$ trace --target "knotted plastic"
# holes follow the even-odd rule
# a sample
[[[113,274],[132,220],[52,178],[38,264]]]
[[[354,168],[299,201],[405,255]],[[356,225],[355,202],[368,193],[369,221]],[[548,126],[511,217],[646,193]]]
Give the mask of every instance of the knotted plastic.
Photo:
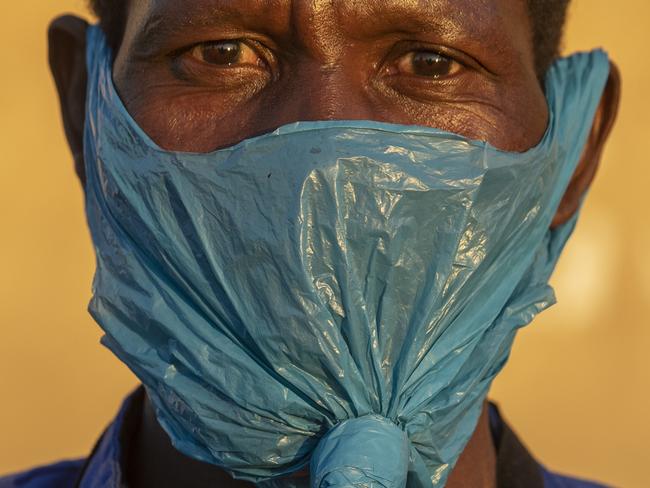
[[[373,415],[347,420],[337,425],[322,438],[313,453],[310,467],[312,488],[354,488],[362,487],[385,488],[403,488],[406,484],[409,462],[410,447],[406,433],[386,418]]]

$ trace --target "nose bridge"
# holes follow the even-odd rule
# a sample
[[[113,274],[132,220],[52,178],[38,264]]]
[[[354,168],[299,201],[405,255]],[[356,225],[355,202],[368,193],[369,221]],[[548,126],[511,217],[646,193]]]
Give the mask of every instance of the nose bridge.
[[[295,81],[291,96],[292,112],[302,120],[328,120],[373,119],[373,107],[368,98],[364,81],[356,71],[347,69],[341,62],[327,63],[312,61],[301,72]]]
[[[340,6],[336,0],[296,0],[292,5],[292,10],[295,41],[302,52],[301,60],[295,64],[290,85],[290,110],[298,120],[321,120],[372,119],[373,106],[368,100],[364,67],[358,52],[345,40],[346,34],[341,28]]]

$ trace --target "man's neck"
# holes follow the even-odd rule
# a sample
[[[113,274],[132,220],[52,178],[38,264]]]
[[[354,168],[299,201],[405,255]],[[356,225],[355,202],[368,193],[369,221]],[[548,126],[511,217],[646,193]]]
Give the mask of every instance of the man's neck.
[[[253,487],[251,483],[232,479],[228,474],[215,466],[189,458],[178,451],[173,447],[167,435],[157,421],[151,402],[145,394],[142,417],[128,454],[126,479],[128,488],[137,488],[155,486],[159,488],[203,488],[207,486],[219,486],[231,488]],[[446,488],[474,487],[479,488],[496,488],[496,451],[490,429],[487,403],[486,403],[473,436],[460,457],[448,480]]]
[[[486,402],[473,435],[460,457],[446,484],[446,488],[464,488],[468,487],[487,488],[497,488],[497,453],[490,427],[489,412],[489,406]]]

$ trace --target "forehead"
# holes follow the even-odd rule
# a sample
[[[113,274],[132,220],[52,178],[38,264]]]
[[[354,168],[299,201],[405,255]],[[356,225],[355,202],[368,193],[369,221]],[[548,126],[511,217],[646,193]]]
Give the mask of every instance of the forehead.
[[[193,31],[198,35],[218,24],[221,29],[230,24],[234,31],[242,26],[281,39],[311,47],[331,50],[334,45],[347,39],[362,40],[398,32],[400,35],[425,33],[438,36],[444,42],[462,42],[468,50],[481,48],[499,51],[515,46],[519,52],[533,51],[526,0],[183,0],[137,0],[130,3],[129,28],[132,34],[138,33],[150,42],[161,42],[167,37]]]

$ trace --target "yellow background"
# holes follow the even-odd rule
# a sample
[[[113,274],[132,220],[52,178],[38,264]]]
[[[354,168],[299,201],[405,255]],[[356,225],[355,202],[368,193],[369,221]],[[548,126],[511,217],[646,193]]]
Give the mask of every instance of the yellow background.
[[[650,187],[650,1],[574,0],[565,44],[568,51],[604,45],[621,67],[624,83],[624,97],[619,121],[577,231],[554,278],[560,302],[521,333],[509,364],[495,386],[492,396],[500,402],[503,412],[538,457],[554,469],[594,478],[623,487],[650,488],[650,228],[648,220]],[[0,20],[0,370],[0,474],[37,464],[86,454],[127,393],[137,382],[127,370],[98,344],[99,330],[86,313],[94,262],[82,208],[82,195],[66,148],[53,87],[46,66],[45,29],[50,18],[64,11],[84,13],[83,0],[28,0],[17,2],[4,0]]]

